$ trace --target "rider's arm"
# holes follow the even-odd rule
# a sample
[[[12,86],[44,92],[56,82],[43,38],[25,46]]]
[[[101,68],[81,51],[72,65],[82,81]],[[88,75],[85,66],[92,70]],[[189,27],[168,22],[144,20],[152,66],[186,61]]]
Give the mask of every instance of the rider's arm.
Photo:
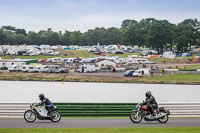
[[[148,97],[150,98],[146,99],[146,104],[150,104],[153,99],[153,97]]]
[[[146,105],[147,103],[147,99],[148,101],[147,97],[145,101],[143,101],[143,105]]]
[[[41,101],[42,102],[37,105],[38,106],[42,106],[46,101],[46,99],[45,99]]]

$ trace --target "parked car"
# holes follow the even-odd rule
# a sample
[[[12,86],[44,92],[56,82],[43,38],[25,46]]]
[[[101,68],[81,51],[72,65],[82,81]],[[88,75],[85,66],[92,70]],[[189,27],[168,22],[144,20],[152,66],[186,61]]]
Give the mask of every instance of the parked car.
[[[78,63],[83,59],[79,57],[75,58],[73,61],[74,63]]]
[[[113,52],[113,54],[124,54],[124,52],[122,51],[117,51]]]
[[[39,58],[38,63],[46,63],[47,59],[40,59]]]
[[[134,72],[137,70],[129,70],[124,73],[124,77],[132,77]]]
[[[59,70],[54,73],[69,73],[69,70],[66,68],[60,68]]]

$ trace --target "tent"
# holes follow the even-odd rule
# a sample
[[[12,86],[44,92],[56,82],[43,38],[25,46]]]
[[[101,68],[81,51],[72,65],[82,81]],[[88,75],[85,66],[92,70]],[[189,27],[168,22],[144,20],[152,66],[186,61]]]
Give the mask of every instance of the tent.
[[[113,62],[108,60],[105,60],[101,61],[97,63],[98,67],[102,68],[106,68],[112,66],[112,67],[116,67],[116,63]]]
[[[192,54],[186,53],[182,53],[182,55],[180,56],[184,57],[188,56],[192,56]]]

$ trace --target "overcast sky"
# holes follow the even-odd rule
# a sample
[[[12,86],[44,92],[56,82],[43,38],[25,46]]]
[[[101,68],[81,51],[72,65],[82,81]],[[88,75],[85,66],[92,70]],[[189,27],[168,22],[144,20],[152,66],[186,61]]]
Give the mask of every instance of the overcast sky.
[[[138,21],[144,18],[148,18],[152,17],[158,19],[166,19],[173,23],[177,23],[189,18],[196,18],[200,21],[200,0],[0,0],[0,26],[6,25],[10,25],[19,28],[23,28],[29,31],[34,31],[45,30],[48,28],[52,28],[53,31],[62,31],[67,30],[71,31],[80,30],[81,32],[85,32],[89,29],[93,29],[96,27],[103,27],[107,28],[112,27],[120,27],[123,20],[128,19],[134,19]]]

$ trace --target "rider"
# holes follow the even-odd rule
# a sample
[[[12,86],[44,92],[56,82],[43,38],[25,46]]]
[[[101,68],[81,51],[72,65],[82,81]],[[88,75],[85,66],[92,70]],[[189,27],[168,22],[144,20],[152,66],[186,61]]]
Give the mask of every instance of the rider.
[[[51,110],[54,106],[52,102],[47,98],[43,95],[45,94],[40,94],[39,97],[40,101],[41,99],[41,103],[40,103],[36,106],[43,106],[41,105],[45,104],[45,108],[48,112],[47,115],[49,115],[51,111]]]
[[[155,114],[154,109],[158,108],[158,105],[153,95],[152,96],[150,91],[148,91],[145,93],[146,99],[147,100],[143,103],[146,104],[148,107],[150,112],[154,117],[156,114],[156,112]]]

